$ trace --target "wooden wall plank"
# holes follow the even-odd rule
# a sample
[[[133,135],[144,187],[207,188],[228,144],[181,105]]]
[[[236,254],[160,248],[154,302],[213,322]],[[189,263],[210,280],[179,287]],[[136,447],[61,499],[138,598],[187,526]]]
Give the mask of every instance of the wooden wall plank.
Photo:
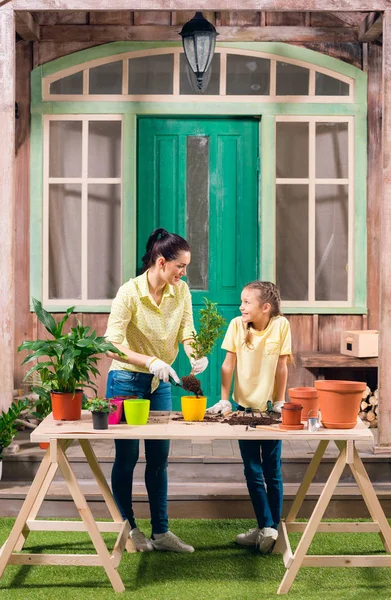
[[[16,219],[15,225],[15,309],[17,316],[15,323],[15,345],[14,370],[15,388],[21,387],[26,368],[21,366],[23,357],[17,352],[18,346],[26,339],[32,339],[33,333],[32,316],[30,312],[29,297],[30,297],[29,282],[30,240],[29,234],[30,218],[30,193],[29,189],[30,183],[30,75],[32,67],[32,42],[19,42],[16,47],[16,101],[18,105],[19,118],[16,122],[15,192]]]
[[[294,356],[302,351],[312,351],[313,327],[313,320],[312,315],[287,315],[291,327],[292,341],[292,351]],[[295,364],[288,365],[288,380],[287,389],[290,387],[311,386],[313,385],[314,377],[308,370],[303,368],[295,360]]]
[[[72,24],[76,25],[88,23],[88,11],[69,10],[71,11],[63,10],[54,11],[40,12],[33,12],[32,15],[36,22],[40,25],[68,24]]]
[[[381,14],[376,13],[372,12],[359,24],[359,40],[363,42],[372,42],[376,40],[382,33],[383,22],[383,18]]]
[[[195,10],[185,10],[181,11],[177,11],[171,13],[171,21],[172,25],[183,25],[193,18],[195,14]],[[214,24],[216,19],[216,13],[213,11],[203,10],[203,16],[210,22]]]
[[[125,11],[121,12],[117,11],[103,11],[99,12],[93,11],[89,13],[89,21],[90,25],[133,25],[133,13],[129,11]]]
[[[266,26],[305,26],[305,12],[298,12],[266,12]]]
[[[171,11],[134,11],[134,25],[144,26],[147,25],[171,25]]]
[[[391,9],[384,12],[383,27],[383,108],[382,132],[383,196],[380,217],[380,246],[381,250],[380,259],[380,294],[379,378],[379,446],[391,447],[391,347],[390,343],[391,331],[391,226]]]
[[[321,53],[346,62],[360,69],[362,68],[362,45],[355,43],[317,43],[307,42],[309,43],[295,44]]]
[[[362,320],[361,315],[319,315],[319,352],[339,352],[340,348],[340,337],[341,331],[348,330],[360,330],[362,327]]]
[[[1,242],[0,263],[0,368],[0,410],[8,408],[12,402],[14,385],[14,338],[15,316],[14,244],[15,214],[14,163],[15,140],[15,29],[13,9],[11,5],[4,5],[0,10],[0,113],[1,133],[0,156],[0,238]]]
[[[258,26],[261,24],[260,21],[261,13],[256,11],[223,11],[216,14],[216,27],[221,26],[235,26],[239,27],[248,26]]]
[[[380,246],[379,232],[380,228],[380,215],[382,199],[382,165],[379,159],[382,152],[381,127],[382,87],[382,47],[370,43],[368,47],[368,165],[367,188],[367,290],[368,316],[368,329],[379,329],[379,298],[380,274],[379,270]]]
[[[95,46],[100,45],[98,42],[54,42],[55,41],[45,42],[33,43],[33,60],[34,68],[41,65],[61,57]]]
[[[106,330],[109,315],[107,314],[92,313],[88,314],[86,313],[80,316],[84,326],[90,326],[92,330],[96,330],[97,334],[103,336]],[[106,391],[107,374],[112,361],[112,359],[102,355],[98,363],[98,369],[101,375],[96,380],[98,388],[98,397],[105,397]],[[92,391],[86,389],[86,393],[90,398],[93,394]]]
[[[40,36],[40,28],[38,23],[34,19],[31,13],[25,12],[15,12],[15,26],[17,34],[23,39],[29,41],[34,41],[39,40]]]

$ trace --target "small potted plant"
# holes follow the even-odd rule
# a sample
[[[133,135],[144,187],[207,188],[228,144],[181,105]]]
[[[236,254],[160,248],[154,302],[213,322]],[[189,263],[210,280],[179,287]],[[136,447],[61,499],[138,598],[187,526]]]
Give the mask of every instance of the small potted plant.
[[[192,358],[199,359],[210,354],[216,341],[223,335],[226,322],[222,315],[217,311],[217,304],[205,298],[204,300],[205,306],[200,311],[200,326],[198,332],[193,332],[190,345],[193,349]],[[181,400],[182,410],[185,420],[203,420],[206,409],[207,399],[202,393],[199,380],[192,374],[182,378],[182,386],[187,390],[195,392],[196,396],[183,396]]]
[[[97,430],[103,430],[108,429],[108,425],[109,413],[117,411],[117,406],[108,399],[104,398],[94,398],[87,401],[85,408],[92,413],[93,428]]]
[[[96,386],[92,379],[99,374],[97,367],[98,355],[108,352],[122,356],[121,352],[103,337],[97,336],[96,331],[91,331],[89,327],[84,327],[78,320],[76,327],[71,328],[70,333],[64,333],[63,328],[73,311],[75,307],[68,308],[61,321],[57,323],[51,314],[44,310],[40,301],[33,298],[33,304],[36,315],[51,336],[51,339],[41,339],[23,342],[19,347],[19,352],[27,349],[28,353],[22,364],[37,360],[36,364],[26,374],[25,379],[35,372],[39,373],[41,380],[41,385],[32,387],[33,391],[43,398],[51,397],[54,420],[78,420],[81,416],[82,400],[84,387],[91,388],[96,394]],[[40,361],[43,356],[48,360]]]
[[[2,466],[3,452],[11,443],[17,431],[16,421],[20,416],[23,411],[29,408],[29,399],[25,399],[12,403],[7,412],[3,411],[0,416],[0,480],[2,475]]]

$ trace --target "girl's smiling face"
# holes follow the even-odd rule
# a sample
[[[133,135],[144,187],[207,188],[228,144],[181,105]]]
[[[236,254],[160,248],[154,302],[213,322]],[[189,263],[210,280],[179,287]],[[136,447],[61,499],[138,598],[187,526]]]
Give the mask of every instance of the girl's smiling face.
[[[269,303],[262,303],[259,293],[257,290],[249,288],[244,288],[241,295],[241,304],[239,308],[242,316],[242,319],[245,324],[252,323],[257,329],[257,325],[263,323],[265,317],[270,318],[271,306]]]

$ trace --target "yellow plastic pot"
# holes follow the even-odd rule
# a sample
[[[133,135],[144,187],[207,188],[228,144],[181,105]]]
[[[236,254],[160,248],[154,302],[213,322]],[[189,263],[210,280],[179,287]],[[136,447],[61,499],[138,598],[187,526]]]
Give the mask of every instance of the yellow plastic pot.
[[[181,396],[181,404],[183,417],[185,421],[202,421],[205,415],[207,403],[207,398],[204,396],[195,397],[197,396]]]
[[[145,425],[148,420],[150,408],[150,399],[130,399],[123,402],[126,421],[128,425]]]

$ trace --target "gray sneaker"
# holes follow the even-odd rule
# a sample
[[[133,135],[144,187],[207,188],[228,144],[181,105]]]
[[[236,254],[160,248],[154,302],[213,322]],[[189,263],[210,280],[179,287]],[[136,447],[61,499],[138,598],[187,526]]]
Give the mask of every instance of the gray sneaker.
[[[261,529],[257,528],[251,528],[247,532],[240,534],[236,536],[236,541],[239,545],[251,547],[249,546],[257,546],[261,533]]]
[[[278,537],[278,531],[273,528],[266,527],[260,530],[260,534],[259,539],[257,545],[260,552],[264,554],[268,553],[273,548],[274,544]]]
[[[194,548],[192,546],[185,543],[178,537],[170,531],[169,531],[156,538],[151,540],[152,545],[155,550],[165,551],[169,551],[181,553],[190,553],[194,552]]]
[[[151,542],[140,529],[136,527],[130,530],[129,536],[135,545],[136,551],[141,552],[146,552],[153,551],[154,548]]]

